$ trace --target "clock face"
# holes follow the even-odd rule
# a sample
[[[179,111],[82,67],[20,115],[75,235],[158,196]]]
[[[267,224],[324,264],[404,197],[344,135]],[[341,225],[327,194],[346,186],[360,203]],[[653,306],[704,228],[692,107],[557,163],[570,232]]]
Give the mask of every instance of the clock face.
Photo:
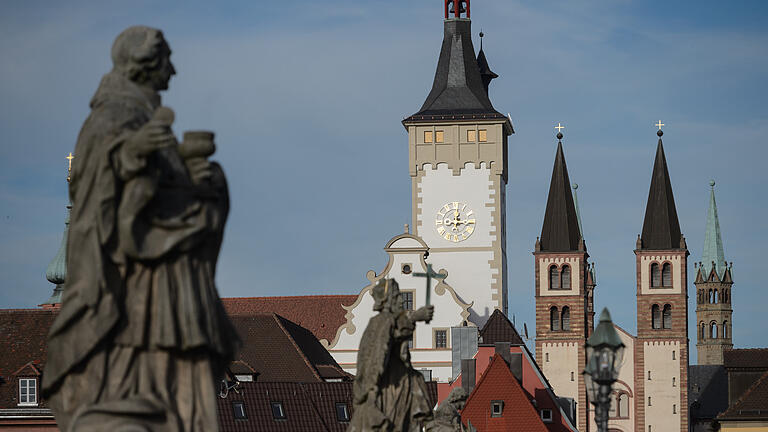
[[[475,229],[475,219],[473,211],[468,207],[466,203],[458,202],[450,202],[439,209],[436,216],[436,229],[439,235],[445,239],[452,242],[460,242],[469,238]]]

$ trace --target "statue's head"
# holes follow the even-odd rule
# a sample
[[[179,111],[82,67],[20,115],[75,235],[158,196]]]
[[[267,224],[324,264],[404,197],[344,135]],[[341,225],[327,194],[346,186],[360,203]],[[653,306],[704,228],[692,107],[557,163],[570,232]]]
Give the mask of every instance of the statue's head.
[[[170,77],[175,74],[175,69],[170,60],[171,51],[160,30],[142,26],[133,26],[123,31],[116,39],[113,45],[111,53],[114,70],[130,80],[142,86],[149,87],[155,90],[167,90]]]
[[[387,310],[397,314],[403,310],[402,297],[397,282],[393,279],[380,279],[372,290],[372,295],[374,299],[374,305],[373,309],[377,311]]]
[[[465,389],[461,387],[457,387],[452,390],[449,395],[447,399],[449,403],[455,407],[460,410],[463,408],[468,397],[468,395]]]

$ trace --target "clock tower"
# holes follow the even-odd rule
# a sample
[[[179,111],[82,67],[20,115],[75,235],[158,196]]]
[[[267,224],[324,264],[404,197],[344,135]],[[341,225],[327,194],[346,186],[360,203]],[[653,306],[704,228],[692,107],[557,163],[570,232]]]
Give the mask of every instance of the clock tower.
[[[489,98],[488,89],[491,80],[498,76],[490,70],[482,46],[482,32],[480,49],[476,57],[472,41],[469,0],[445,0],[444,37],[431,92],[419,111],[403,120],[409,139],[409,171],[412,181],[412,223],[414,234],[422,238],[429,247],[429,260],[437,271],[445,269],[459,298],[466,303],[471,303],[469,320],[481,327],[496,308],[507,314],[507,299],[505,211],[505,191],[507,180],[507,139],[514,131],[509,118],[495,110]]]

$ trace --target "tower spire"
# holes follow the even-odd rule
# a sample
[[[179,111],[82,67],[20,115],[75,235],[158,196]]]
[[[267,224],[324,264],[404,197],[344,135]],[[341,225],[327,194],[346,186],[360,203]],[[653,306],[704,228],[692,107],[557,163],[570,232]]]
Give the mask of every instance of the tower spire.
[[[664,125],[659,122],[657,134],[659,138],[646,209],[640,244],[642,249],[660,250],[685,248],[682,237],[674,199],[662,141],[663,132],[660,127]]]
[[[484,34],[482,31],[479,33],[480,39],[480,49],[477,58],[477,62],[485,92],[488,96],[488,90],[490,82],[499,76],[491,70],[488,64],[485,54],[483,50],[483,40]]]
[[[581,231],[579,225],[578,217],[570,187],[570,183],[562,145],[563,134],[559,131],[557,135],[558,143],[542,230],[540,241],[541,251],[578,251],[581,238]],[[559,123],[556,129],[561,130],[563,127]]]
[[[46,270],[46,279],[56,286],[51,296],[42,306],[46,306],[53,307],[61,304],[63,291],[67,273],[67,247],[69,226],[70,220],[71,204],[66,206],[65,228],[61,244],[57,253],[49,264]],[[68,161],[68,169],[67,182],[71,182],[72,161],[74,157],[71,152],[66,158]]]
[[[580,213],[580,209],[578,199],[578,195],[577,191],[579,186],[576,182],[572,184],[574,204],[580,233],[583,235],[583,228]]]
[[[710,193],[709,207],[708,209],[703,252],[702,257],[702,262],[709,274],[711,270],[713,262],[719,278],[723,278],[726,265],[720,227],[714,189],[715,181],[711,179],[709,183],[711,188]],[[704,273],[704,277],[708,276]]]

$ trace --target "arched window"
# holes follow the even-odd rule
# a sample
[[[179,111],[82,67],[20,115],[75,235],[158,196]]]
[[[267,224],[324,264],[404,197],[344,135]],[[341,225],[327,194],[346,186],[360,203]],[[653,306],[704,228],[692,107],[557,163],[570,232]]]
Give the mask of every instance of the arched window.
[[[559,272],[557,266],[553,265],[549,268],[549,282],[550,288],[551,290],[555,290],[560,289],[560,281]]]
[[[709,291],[709,297],[708,301],[710,304],[713,303],[713,291],[711,288]]]
[[[710,338],[714,339],[718,337],[717,334],[717,326],[716,322],[712,322],[710,325]]]
[[[629,417],[629,397],[627,393],[620,393],[618,400],[618,406],[617,417]]]
[[[724,289],[723,288],[721,295],[721,302],[724,303],[728,303],[728,290]]]
[[[661,327],[661,313],[660,308],[658,304],[654,304],[652,307],[652,328],[655,329],[660,329]]]
[[[562,289],[566,290],[570,290],[571,288],[571,271],[569,266],[565,264],[562,268],[561,273],[561,285]]]
[[[671,329],[671,306],[672,305],[666,304],[663,309],[663,328],[666,329]]]
[[[714,291],[713,303],[718,303],[718,291],[716,288]]]
[[[610,396],[609,417],[612,418],[617,417],[617,395],[618,394],[614,393],[610,395]]]
[[[551,307],[550,310],[550,323],[551,331],[559,331],[560,329],[560,324],[559,315],[557,307]]]
[[[562,309],[561,314],[561,329],[564,331],[569,331],[570,329],[570,310],[568,306],[564,306]]]
[[[662,286],[665,287],[672,287],[672,283],[671,264],[669,263],[664,263],[662,267]]]
[[[653,263],[651,266],[651,287],[660,287],[661,285],[661,274],[660,270],[659,265],[658,263]]]
[[[724,338],[728,338],[728,332],[727,321],[724,321],[722,325],[722,337]]]
[[[706,327],[704,322],[701,322],[700,325],[700,339],[705,339],[706,333],[705,328],[706,330]]]

